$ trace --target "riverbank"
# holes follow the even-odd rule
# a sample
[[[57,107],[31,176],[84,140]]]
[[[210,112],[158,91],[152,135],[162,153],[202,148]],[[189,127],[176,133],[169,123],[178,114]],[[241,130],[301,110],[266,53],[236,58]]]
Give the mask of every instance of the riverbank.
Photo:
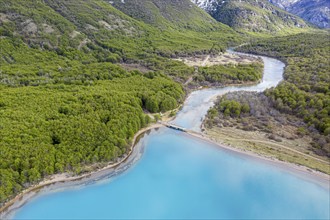
[[[330,162],[327,158],[318,156],[308,150],[308,141],[312,141],[307,137],[301,137],[293,139],[285,138],[281,137],[280,141],[276,140],[270,140],[267,133],[260,131],[246,131],[233,127],[223,127],[221,128],[215,127],[210,129],[208,128],[204,130],[204,134],[216,142],[227,145],[234,146],[245,151],[249,151],[267,158],[272,158],[294,164],[304,166],[308,169],[311,169],[322,172],[328,175],[330,174]]]
[[[208,143],[214,146],[222,149],[232,153],[236,153],[244,157],[262,162],[264,162],[281,169],[288,171],[294,175],[315,183],[324,187],[328,189],[330,188],[329,181],[330,183],[330,175],[318,171],[301,165],[292,163],[285,161],[283,161],[271,156],[266,156],[249,150],[236,147],[231,145],[227,145],[220,142],[215,138],[209,136],[203,133],[199,134],[194,132],[188,132],[187,135],[188,135]]]
[[[92,180],[98,179],[103,176],[108,176],[112,173],[117,174],[115,169],[120,166],[124,166],[126,161],[130,161],[135,159],[134,154],[133,156],[135,147],[139,142],[141,136],[150,131],[154,129],[162,127],[162,124],[152,124],[147,127],[140,130],[134,135],[131,146],[130,151],[121,159],[117,162],[114,163],[112,162],[105,166],[101,168],[79,175],[75,176],[69,173],[65,173],[53,175],[47,178],[36,184],[29,187],[4,204],[0,209],[0,218],[2,219],[9,218],[12,213],[16,210],[21,207],[39,192],[43,188],[60,183],[61,185],[60,187],[66,187],[62,186],[68,183],[74,183],[74,185],[79,185]],[[67,185],[71,187],[71,184]],[[56,185],[54,188],[57,189]]]

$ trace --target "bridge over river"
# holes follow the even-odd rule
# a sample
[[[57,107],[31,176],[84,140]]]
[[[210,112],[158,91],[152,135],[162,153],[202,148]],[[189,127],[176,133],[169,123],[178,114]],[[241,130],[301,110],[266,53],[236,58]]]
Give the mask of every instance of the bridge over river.
[[[205,138],[203,134],[200,132],[198,132],[191,130],[188,129],[171,123],[165,122],[160,121],[159,124],[160,124],[171,129],[187,133],[188,134],[199,137],[199,138],[203,138],[203,139]]]

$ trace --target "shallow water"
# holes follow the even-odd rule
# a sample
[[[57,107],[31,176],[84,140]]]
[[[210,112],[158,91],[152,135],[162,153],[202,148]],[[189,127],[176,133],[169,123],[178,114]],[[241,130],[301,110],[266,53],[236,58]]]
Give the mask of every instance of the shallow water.
[[[187,99],[182,110],[178,114],[176,118],[173,122],[178,125],[194,130],[199,131],[201,123],[209,108],[214,105],[213,100],[219,95],[225,94],[229,92],[242,91],[252,91],[259,92],[263,91],[268,88],[275,87],[283,78],[283,73],[285,65],[281,61],[274,59],[266,57],[262,57],[264,64],[264,73],[262,81],[256,85],[250,86],[232,86],[221,88],[213,88],[201,90],[196,91],[191,93]]]
[[[210,144],[193,138],[182,133],[164,128],[152,132],[141,139],[140,144],[145,146],[142,156],[133,166],[118,176],[95,184],[59,192],[42,194],[30,201],[15,213],[14,219],[128,219],[137,218],[144,219],[149,218],[156,219],[217,219],[221,218],[240,219],[263,219],[267,218],[276,219],[303,219],[330,218],[329,210],[330,202],[329,189],[276,166],[254,158],[218,148]],[[255,86],[245,87],[229,87],[221,89],[212,89],[197,91],[191,94],[174,122],[189,129],[199,130],[201,121],[208,109],[213,103],[214,96],[228,92],[241,90],[258,91],[277,85],[282,78],[284,64],[279,61],[264,57],[265,71],[263,82]]]

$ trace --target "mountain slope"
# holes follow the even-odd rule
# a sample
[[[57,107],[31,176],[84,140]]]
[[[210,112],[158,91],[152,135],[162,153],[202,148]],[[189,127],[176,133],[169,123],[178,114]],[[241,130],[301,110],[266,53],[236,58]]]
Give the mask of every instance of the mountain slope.
[[[139,21],[127,15],[113,7],[108,1],[98,0],[61,0],[57,1],[53,0],[37,1],[32,2],[20,0],[10,1],[0,0],[0,33],[4,35],[20,37],[28,44],[33,47],[40,47],[46,49],[72,48],[88,51],[96,47],[101,51],[111,53],[115,56],[120,56],[121,60],[129,60],[137,56],[141,51],[147,50],[152,53],[169,55],[184,51],[189,52],[211,49],[215,43],[224,49],[229,41],[236,41],[237,35],[233,30],[224,25],[220,25],[204,12],[196,7],[194,10],[187,10],[183,13],[180,25],[170,30],[160,30],[151,25]],[[184,19],[195,17],[195,23],[189,23],[183,24]],[[214,33],[208,34],[195,30],[203,27],[209,31]],[[215,35],[211,40],[211,35]]]
[[[222,25],[217,22],[209,15],[202,10],[197,7],[188,0],[170,0],[166,1],[158,0],[128,0],[124,1],[118,0],[113,0],[112,5],[132,17],[145,22],[159,28],[172,28],[176,29],[179,28],[202,31],[208,30],[212,30],[222,27],[220,28],[226,29],[224,25]]]
[[[171,33],[175,36],[181,36],[185,38],[201,39],[205,40],[216,41],[218,46],[224,42],[237,42],[239,37],[235,31],[226,25],[218,22],[207,13],[196,6],[188,0],[167,0],[169,1],[157,0],[114,0],[110,3],[116,8],[135,19],[136,19],[150,25],[160,31],[161,31],[164,36],[164,32]],[[172,39],[174,36],[168,36],[168,39]]]
[[[217,20],[230,26],[239,31],[245,31],[255,33],[282,34],[285,34],[303,31],[308,26],[303,20],[296,16],[290,14],[274,6],[265,0],[261,0],[257,1],[253,0],[229,0],[225,1],[221,0],[191,0],[196,4],[208,12],[213,17]]]
[[[293,14],[297,15],[307,21],[316,25],[321,28],[330,28],[330,23],[329,25],[330,17],[330,0],[269,0],[271,3]]]

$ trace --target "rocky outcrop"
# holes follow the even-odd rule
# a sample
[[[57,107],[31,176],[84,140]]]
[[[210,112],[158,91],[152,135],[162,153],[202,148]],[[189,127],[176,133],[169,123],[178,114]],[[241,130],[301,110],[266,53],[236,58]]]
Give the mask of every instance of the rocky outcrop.
[[[269,0],[271,3],[289,12],[299,16],[300,17],[309,22],[321,28],[330,28],[329,19],[330,21],[330,0]]]
[[[303,20],[298,17],[278,8],[271,4],[266,0],[257,0],[259,1],[251,0],[190,0],[195,4],[209,13],[213,17],[220,22],[224,23],[236,29],[251,32],[276,33],[283,31],[290,32],[292,28],[304,28],[308,26]]]

